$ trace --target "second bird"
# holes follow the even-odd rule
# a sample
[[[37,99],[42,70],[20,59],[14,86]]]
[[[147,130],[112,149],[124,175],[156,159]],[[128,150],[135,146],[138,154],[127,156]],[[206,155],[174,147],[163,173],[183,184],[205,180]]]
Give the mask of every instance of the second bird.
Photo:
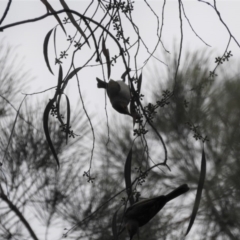
[[[188,184],[183,184],[168,194],[145,200],[140,201],[134,204],[127,209],[125,213],[125,223],[126,228],[128,231],[130,236],[130,240],[132,240],[135,234],[137,233],[138,229],[146,224],[164,207],[166,203],[172,200],[185,193],[190,189],[187,185]]]

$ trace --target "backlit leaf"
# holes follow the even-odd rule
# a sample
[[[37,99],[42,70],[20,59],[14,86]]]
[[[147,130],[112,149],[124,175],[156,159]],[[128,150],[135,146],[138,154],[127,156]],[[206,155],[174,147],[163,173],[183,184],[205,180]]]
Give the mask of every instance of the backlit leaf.
[[[49,132],[48,124],[48,120],[49,114],[51,110],[52,106],[54,102],[53,100],[50,100],[47,105],[44,112],[43,117],[43,126],[45,135],[49,146],[57,163],[58,169],[60,165],[59,162],[57,155],[52,143]]]
[[[66,14],[67,14],[69,18],[72,23],[80,33],[83,37],[87,43],[90,48],[90,46],[88,40],[85,34],[76,21],[71,12],[66,12]],[[69,8],[65,1],[64,0],[60,0],[60,1],[62,5],[65,10],[69,10]]]
[[[74,69],[67,77],[65,81],[66,82],[68,82],[71,78],[77,74],[77,72],[81,70],[83,68],[81,67]]]
[[[61,116],[60,111],[60,105],[62,94],[61,92],[57,97],[56,103],[57,117],[57,118],[62,125],[64,125],[64,123]]]
[[[55,99],[56,98],[58,94],[60,94],[61,89],[61,85],[63,78],[63,74],[62,67],[60,64],[59,67],[58,82],[56,92],[54,98]]]
[[[52,13],[56,12],[55,11],[47,0],[41,0],[48,10]],[[62,28],[65,34],[66,34],[65,28],[64,27],[60,19],[57,14],[52,15],[55,17],[59,24]]]
[[[200,201],[204,184],[206,172],[206,161],[204,149],[203,147],[202,154],[201,169],[200,176],[198,184],[197,192],[195,201],[191,217],[188,228],[185,235],[187,235],[189,232],[194,222],[200,203]]]
[[[131,169],[132,153],[132,148],[131,148],[128,154],[125,164],[124,172],[125,182],[126,187],[129,200],[131,205],[134,203],[134,199],[132,194],[132,190],[131,175]]]
[[[141,73],[138,80],[137,86],[137,90],[140,96],[141,87],[142,81],[142,73]]]
[[[43,48],[44,58],[47,66],[50,72],[54,75],[51,69],[48,58],[48,45],[49,39],[53,30],[52,28],[47,34],[44,40]]]
[[[70,112],[71,114],[70,110],[70,106],[69,97],[68,99],[67,95],[65,95],[67,103],[67,115],[66,130],[66,143],[67,145],[69,131],[70,127]]]

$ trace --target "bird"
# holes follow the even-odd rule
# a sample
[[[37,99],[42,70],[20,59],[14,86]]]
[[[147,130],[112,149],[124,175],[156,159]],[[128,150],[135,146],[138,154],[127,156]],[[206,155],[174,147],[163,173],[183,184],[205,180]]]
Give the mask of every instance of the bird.
[[[131,96],[129,87],[125,82],[121,81],[122,80],[117,81],[110,79],[110,81],[108,83],[103,81],[98,78],[96,78],[97,82],[97,87],[106,89],[107,93],[108,96],[113,108],[118,112],[122,114],[126,114],[127,115],[132,116],[129,111],[127,107],[131,99]]]
[[[138,229],[146,224],[164,207],[166,203],[187,192],[189,188],[187,184],[183,184],[171,192],[169,194],[156,197],[149,199],[142,200],[136,203],[135,203],[128,208],[127,209],[124,216],[125,226],[129,234],[130,238],[130,240],[132,240],[133,236],[138,232]]]

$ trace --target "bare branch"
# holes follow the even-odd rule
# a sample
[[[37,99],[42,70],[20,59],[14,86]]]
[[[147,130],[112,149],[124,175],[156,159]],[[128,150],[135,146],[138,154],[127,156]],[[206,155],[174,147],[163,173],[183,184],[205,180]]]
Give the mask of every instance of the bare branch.
[[[195,31],[192,26],[187,16],[186,15],[184,8],[184,6],[181,0],[181,4],[183,11],[184,15],[190,27],[197,37],[206,45],[210,47],[212,47],[204,41]]]
[[[3,15],[1,19],[0,20],[0,25],[1,25],[7,15],[8,12],[10,8],[10,6],[12,2],[12,0],[8,0],[8,3],[5,10]]]
[[[1,187],[0,191],[1,189],[0,198],[5,202],[6,202],[9,207],[18,217],[23,224],[27,229],[29,232],[31,236],[34,240],[38,240],[38,239],[35,233],[26,219],[16,206],[12,203],[4,193],[2,187]]]

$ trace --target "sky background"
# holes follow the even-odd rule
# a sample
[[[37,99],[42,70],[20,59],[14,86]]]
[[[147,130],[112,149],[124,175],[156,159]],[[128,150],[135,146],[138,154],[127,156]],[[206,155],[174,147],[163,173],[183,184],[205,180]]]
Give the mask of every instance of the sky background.
[[[50,17],[41,21],[21,25],[7,29],[0,33],[0,39],[5,44],[16,48],[15,62],[20,62],[24,65],[24,70],[29,71],[33,79],[21,90],[25,93],[30,93],[42,91],[57,85],[58,66],[54,66],[54,56],[51,50],[49,52],[50,63],[55,74],[54,77],[49,71],[44,60],[43,53],[43,42],[46,35],[57,23],[54,17]],[[215,57],[223,54],[229,39],[229,36],[226,29],[220,22],[216,13],[208,6],[195,0],[183,1],[186,13],[194,29],[201,38],[213,47],[208,47],[201,41],[196,36],[190,28],[186,20],[183,18],[183,29],[184,33],[183,46],[183,56],[186,51],[202,50],[201,51],[213,52],[212,67],[214,67]],[[98,128],[99,119],[105,119],[105,98],[104,91],[96,87],[96,77],[102,78],[101,67],[88,67],[79,74],[80,81],[84,95],[84,100],[91,116],[95,115],[94,127]],[[157,42],[156,30],[157,26],[156,18],[149,9],[147,10],[144,1],[135,1],[135,8],[133,16],[140,29],[141,35],[151,52]],[[178,0],[167,1],[165,12],[162,40],[166,48],[172,53],[174,45],[179,46],[180,38],[178,7]],[[36,0],[26,1],[14,0],[12,4],[9,12],[2,25],[32,18],[45,14],[46,9],[42,3]],[[217,1],[217,5],[223,19],[236,39],[240,41],[240,33],[239,29],[240,17],[240,1],[231,1]],[[149,70],[152,66],[156,66],[166,71],[166,66],[158,61],[153,59],[146,66],[143,71],[143,85],[142,90],[143,94],[149,83],[154,84],[158,79],[149,79]],[[79,96],[77,89],[76,80],[71,80],[67,91],[72,107],[79,110],[82,106],[78,104]],[[232,40],[229,48],[233,53],[233,57],[227,67],[235,73],[239,73],[238,68],[239,64],[240,50]],[[37,101],[47,102],[49,98],[53,96],[54,90],[37,95],[29,96],[27,101],[33,103]],[[90,1],[67,1],[69,7],[82,13]],[[59,52],[65,49],[68,43],[63,33],[58,29],[57,39]],[[110,114],[110,121],[125,120],[129,117],[113,112],[108,100],[107,103]],[[151,6],[161,19],[163,1],[148,1]],[[122,68],[118,63],[112,70],[112,78],[116,80],[121,78],[122,72]],[[140,68],[148,55],[142,47],[138,60]],[[164,55],[166,54],[159,45],[155,55],[160,59],[165,61]],[[89,56],[89,51],[82,51],[78,57],[80,62],[86,60]],[[1,17],[8,1],[0,0],[0,15]],[[56,11],[62,7],[58,1],[49,1]],[[134,38],[131,27],[126,26],[125,31],[129,34],[130,38]],[[108,47],[112,56],[116,48],[109,43]],[[53,239],[59,239],[62,233],[56,233]],[[53,49],[53,45],[50,41],[49,49]],[[44,111],[45,105],[44,103],[40,111]],[[21,91],[18,96],[23,99]],[[181,63],[180,68],[185,68]],[[61,20],[65,16],[62,13]],[[127,121],[130,127],[131,122]],[[75,63],[77,68],[79,63]]]
[[[0,39],[10,46],[17,46],[16,53],[16,59],[22,62],[26,71],[30,70],[30,73],[34,78],[22,92],[29,93],[43,90],[55,86],[56,84],[58,72],[58,66],[54,64],[54,56],[51,58],[53,46],[51,39],[49,46],[49,55],[50,63],[55,74],[54,77],[49,71],[46,66],[43,55],[43,42],[47,32],[57,24],[55,18],[49,17],[41,21],[26,24],[7,29],[0,34]],[[184,33],[183,44],[183,54],[188,50],[198,50],[212,52],[217,55],[221,55],[225,50],[229,37],[225,28],[219,21],[217,14],[208,5],[192,0],[183,1],[186,13],[194,29],[201,38],[212,47],[208,47],[201,41],[196,36],[190,28],[186,20],[183,17],[183,29]],[[91,67],[83,70],[79,75],[80,81],[84,94],[84,98],[89,110],[92,114],[96,113],[102,118],[105,114],[104,110],[105,102],[104,91],[96,87],[96,77],[102,78],[101,67]],[[157,25],[156,18],[148,8],[146,11],[146,4],[140,0],[135,2],[135,10],[132,15],[139,27],[142,37],[151,52],[155,46],[157,41],[156,31]],[[162,40],[167,50],[173,53],[174,44],[179,47],[180,37],[178,3],[177,1],[168,1],[165,8],[164,25],[162,35]],[[2,25],[4,25],[22,20],[33,18],[45,14],[46,9],[40,1],[34,0],[25,1],[15,0],[12,4],[9,12]],[[217,5],[221,14],[223,19],[229,27],[236,39],[240,39],[239,23],[240,21],[240,1],[217,1]],[[76,106],[79,97],[76,86],[76,80],[73,80],[67,90],[72,106]],[[236,65],[240,55],[240,50],[232,40],[229,48],[233,53],[234,57],[231,66],[236,72]],[[58,53],[66,48],[67,44],[66,38],[59,27],[57,37]],[[67,1],[69,7],[80,12],[86,8],[88,1]],[[149,61],[146,67],[143,71],[143,85],[150,81],[144,81],[145,72],[154,65],[166,71],[166,66],[154,59]],[[161,21],[161,16],[163,1],[148,1],[152,7],[159,16]],[[116,65],[112,70],[111,78],[118,80],[122,74],[122,67]],[[31,96],[31,103],[36,98],[47,99],[53,95],[54,90],[38,95]],[[142,47],[138,58],[139,66],[141,66],[148,55]],[[155,55],[161,60],[165,61],[164,56],[164,52],[159,45]],[[61,9],[61,4],[57,1],[50,1],[55,10]],[[7,1],[0,0],[0,15],[5,8]],[[89,52],[85,51],[80,55],[79,59],[87,60]],[[126,25],[125,32],[127,32],[132,40],[132,28]],[[114,55],[112,49],[115,46],[109,45],[111,55]],[[212,61],[214,67],[214,57]],[[126,116],[120,116],[121,119]],[[116,116],[114,112],[113,117]]]

